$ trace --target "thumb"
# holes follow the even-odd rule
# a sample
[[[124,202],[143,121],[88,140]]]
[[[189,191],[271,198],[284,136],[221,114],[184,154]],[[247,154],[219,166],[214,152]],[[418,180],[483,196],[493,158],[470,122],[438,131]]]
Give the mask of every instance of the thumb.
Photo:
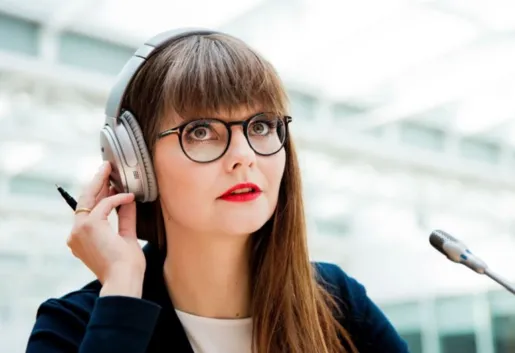
[[[121,205],[121,206],[118,212],[118,232],[120,236],[132,238],[137,239],[136,228],[136,204],[133,200],[133,202],[127,204]]]

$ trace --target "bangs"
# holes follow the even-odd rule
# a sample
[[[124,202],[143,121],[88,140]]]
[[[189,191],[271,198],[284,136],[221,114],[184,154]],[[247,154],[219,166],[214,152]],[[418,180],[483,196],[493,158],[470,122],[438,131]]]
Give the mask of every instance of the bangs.
[[[164,82],[162,94],[164,112],[173,111],[185,119],[222,112],[229,112],[242,107],[257,109],[284,115],[287,111],[287,96],[281,81],[271,64],[266,61],[244,43],[236,38],[220,34],[204,36],[193,36],[182,39],[167,49],[163,54],[165,60],[169,65]]]

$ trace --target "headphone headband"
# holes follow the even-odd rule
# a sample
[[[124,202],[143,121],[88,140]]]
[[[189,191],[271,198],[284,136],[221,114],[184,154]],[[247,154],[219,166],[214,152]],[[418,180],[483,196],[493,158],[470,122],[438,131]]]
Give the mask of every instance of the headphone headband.
[[[111,90],[107,101],[105,111],[107,125],[111,119],[117,120],[121,113],[121,105],[127,89],[132,79],[137,73],[147,59],[161,47],[173,41],[192,35],[204,35],[220,33],[216,31],[200,28],[183,28],[168,31],[158,34],[146,41],[133,55],[124,66],[118,75],[115,84]]]

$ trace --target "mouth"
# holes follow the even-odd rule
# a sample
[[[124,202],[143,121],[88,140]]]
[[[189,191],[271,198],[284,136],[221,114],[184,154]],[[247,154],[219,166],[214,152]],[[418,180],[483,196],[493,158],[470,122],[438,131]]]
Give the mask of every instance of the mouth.
[[[219,198],[224,200],[231,201],[249,201],[254,199],[258,197],[263,191],[255,184],[251,183],[243,183],[234,186],[229,189],[225,192]]]

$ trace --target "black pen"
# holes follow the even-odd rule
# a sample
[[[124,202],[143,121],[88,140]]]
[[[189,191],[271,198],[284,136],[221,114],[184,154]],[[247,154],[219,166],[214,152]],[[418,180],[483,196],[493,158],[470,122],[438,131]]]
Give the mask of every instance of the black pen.
[[[58,191],[65,200],[68,205],[75,211],[76,210],[77,202],[74,198],[70,195],[59,185],[55,184],[55,187],[56,185]]]

